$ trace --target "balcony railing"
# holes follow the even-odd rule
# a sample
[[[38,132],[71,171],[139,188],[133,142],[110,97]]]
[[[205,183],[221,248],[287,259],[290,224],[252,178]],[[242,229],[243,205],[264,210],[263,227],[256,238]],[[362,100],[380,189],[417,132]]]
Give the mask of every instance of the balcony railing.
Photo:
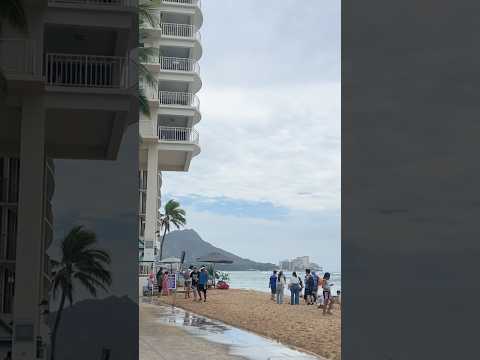
[[[199,100],[197,96],[192,93],[174,92],[162,91],[158,91],[158,100],[161,105],[172,105],[192,107],[199,109]]]
[[[200,70],[199,64],[195,60],[187,58],[168,57],[160,56],[161,57],[155,56],[150,56],[147,60],[151,63],[158,63],[162,70],[176,71],[189,72],[194,72],[199,74]]]
[[[0,67],[6,75],[36,75],[35,58],[35,44],[32,40],[24,39],[0,39]]]
[[[185,24],[171,23],[167,23],[161,22],[160,26],[163,36],[169,37],[186,38],[193,39],[197,38],[200,41],[200,34],[193,25]]]
[[[74,7],[79,6],[92,6],[113,7],[135,7],[139,3],[135,0],[48,0],[48,4],[51,5],[70,6]]]
[[[201,5],[200,0],[162,0],[163,3],[168,4],[173,4],[177,5],[178,4],[183,5],[200,6]]]
[[[159,141],[164,142],[180,142],[198,144],[199,140],[199,135],[197,130],[192,128],[175,127],[171,127],[159,126],[158,129],[158,135]]]
[[[128,61],[125,57],[67,54],[58,54],[46,53],[45,72],[46,81],[48,85],[57,86],[104,88],[127,88],[129,84],[128,69]]]

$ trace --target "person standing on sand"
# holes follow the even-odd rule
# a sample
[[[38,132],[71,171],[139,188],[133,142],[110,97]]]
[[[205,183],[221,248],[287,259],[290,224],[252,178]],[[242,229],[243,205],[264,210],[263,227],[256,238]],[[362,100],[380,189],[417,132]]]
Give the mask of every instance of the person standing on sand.
[[[170,289],[168,287],[168,280],[169,272],[165,270],[162,281],[162,285],[163,295],[170,295]]]
[[[189,268],[184,271],[183,275],[184,279],[184,283],[185,299],[190,298],[190,295],[192,280],[190,276],[190,274],[192,270],[192,266],[189,267]]]
[[[274,301],[275,299],[276,290],[277,282],[277,272],[275,269],[269,279],[269,287],[271,291],[271,300]]]
[[[199,272],[197,268],[195,267],[193,267],[193,269],[190,274],[191,280],[191,285],[193,292],[194,296],[194,300],[192,301],[197,301],[198,288]]]
[[[147,287],[150,294],[151,295],[153,295],[154,291],[154,280],[155,276],[154,276],[153,272],[154,271],[150,272],[147,281]]]
[[[313,298],[314,280],[312,275],[310,269],[306,269],[305,272],[306,273],[305,280],[305,301],[307,305],[313,305]]]
[[[296,272],[293,272],[288,286],[290,290],[291,294],[291,299],[290,304],[293,305],[299,305],[299,298],[300,288],[300,279],[297,275]]]
[[[208,277],[208,273],[206,268],[202,267],[200,270],[198,285],[199,300],[201,303],[202,298],[201,294],[203,291],[204,297],[204,302],[206,302],[207,293]]]
[[[276,300],[277,304],[283,304],[284,298],[284,291],[286,284],[286,280],[285,276],[281,270],[278,274],[276,285]]]
[[[339,309],[341,309],[341,291],[339,290],[337,290],[337,294],[335,298],[334,296],[335,303],[339,305]]]
[[[300,275],[298,273],[297,275],[298,279],[300,288],[299,291],[299,300],[302,296],[302,291],[304,288],[304,283],[303,283]]]
[[[158,292],[161,296],[162,291],[162,287],[163,273],[163,269],[161,266],[156,274],[156,279],[158,287]]]
[[[326,272],[323,277],[322,279],[321,286],[322,284],[324,302],[323,307],[323,315],[327,314],[326,313],[331,315],[332,313],[331,311],[333,304],[331,293],[331,285],[334,285],[330,283],[329,284],[330,277],[330,273]]]
[[[312,298],[313,296],[313,301],[314,305],[317,301],[318,291],[319,276],[315,273],[317,272],[312,271],[312,275],[314,282],[313,287]]]

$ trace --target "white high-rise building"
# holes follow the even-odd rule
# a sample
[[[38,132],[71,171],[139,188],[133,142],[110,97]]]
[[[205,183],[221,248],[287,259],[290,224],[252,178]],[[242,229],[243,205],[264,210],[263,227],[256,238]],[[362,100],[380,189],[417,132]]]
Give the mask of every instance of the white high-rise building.
[[[202,55],[201,41],[199,30],[204,22],[199,0],[161,0],[157,15],[158,25],[141,24],[147,36],[143,43],[144,47],[155,49],[155,55],[150,57],[145,65],[154,75],[158,81],[158,88],[154,89],[143,84],[151,109],[150,117],[140,115],[140,168],[139,172],[140,184],[139,195],[140,201],[139,224],[140,287],[145,282],[145,277],[153,268],[158,248],[160,230],[160,220],[162,171],[188,171],[192,158],[200,153],[199,136],[195,126],[201,119],[197,94],[202,85],[198,61]]]
[[[46,359],[49,335],[42,309],[49,297],[51,275],[50,264],[46,251],[53,238],[51,201],[54,188],[54,171],[51,159],[81,159],[112,160],[116,159],[125,128],[138,120],[135,92],[137,80],[136,72],[129,67],[131,50],[138,45],[138,18],[135,0],[22,0],[27,15],[28,31],[22,32],[10,27],[8,21],[4,21],[0,37],[0,66],[8,82],[8,96],[0,105],[0,323],[0,355],[11,349],[14,360]]]

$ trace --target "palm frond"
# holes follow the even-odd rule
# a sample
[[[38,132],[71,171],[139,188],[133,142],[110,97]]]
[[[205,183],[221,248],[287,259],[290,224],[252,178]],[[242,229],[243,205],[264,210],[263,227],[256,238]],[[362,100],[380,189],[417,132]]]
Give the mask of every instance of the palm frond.
[[[140,47],[136,50],[138,50],[138,61],[142,63],[144,63],[149,62],[149,61],[151,57],[158,57],[159,55],[159,50],[158,48],[148,47]]]
[[[21,0],[2,0],[0,3],[0,19],[4,19],[9,22],[11,26],[23,32],[27,32],[28,28],[27,19],[24,7]]]
[[[150,108],[148,100],[143,89],[139,88],[137,94],[137,98],[139,102],[139,108],[142,114],[148,117],[150,117],[151,113],[150,112]]]
[[[144,64],[140,63],[137,64],[138,75],[145,83],[147,85],[151,88],[156,91],[158,86],[158,82],[156,78]]]
[[[4,97],[7,95],[8,89],[8,82],[6,77],[2,70],[0,68],[0,97]]]
[[[158,14],[159,14],[158,10],[158,6],[159,2],[157,1],[152,1],[149,3],[142,3],[138,5],[138,10],[139,20],[140,24],[146,24],[152,26],[150,27],[155,27],[160,24],[159,23],[159,19],[157,15]]]
[[[112,282],[111,272],[106,267],[112,262],[109,254],[105,251],[94,247],[97,242],[96,234],[92,231],[86,230],[81,226],[74,226],[68,233],[63,240],[61,245],[62,253],[62,260],[52,262],[58,270],[55,274],[53,279],[52,290],[54,298],[60,290],[63,296],[71,303],[73,303],[75,288],[75,279],[91,293],[95,297],[98,289],[107,291]]]

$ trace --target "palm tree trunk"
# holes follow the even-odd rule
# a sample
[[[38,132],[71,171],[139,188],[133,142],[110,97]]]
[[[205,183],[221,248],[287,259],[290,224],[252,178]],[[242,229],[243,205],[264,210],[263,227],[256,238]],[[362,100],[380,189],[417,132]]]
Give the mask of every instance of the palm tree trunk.
[[[164,233],[162,237],[161,243],[160,245],[160,249],[159,260],[162,260],[163,253],[163,249],[165,237],[166,235],[167,230],[165,227]]]
[[[59,308],[56,315],[54,326],[51,336],[51,349],[50,360],[54,360],[55,358],[55,352],[57,331],[60,323],[61,317],[65,302],[66,296],[66,294],[62,292],[62,295],[60,303]]]

